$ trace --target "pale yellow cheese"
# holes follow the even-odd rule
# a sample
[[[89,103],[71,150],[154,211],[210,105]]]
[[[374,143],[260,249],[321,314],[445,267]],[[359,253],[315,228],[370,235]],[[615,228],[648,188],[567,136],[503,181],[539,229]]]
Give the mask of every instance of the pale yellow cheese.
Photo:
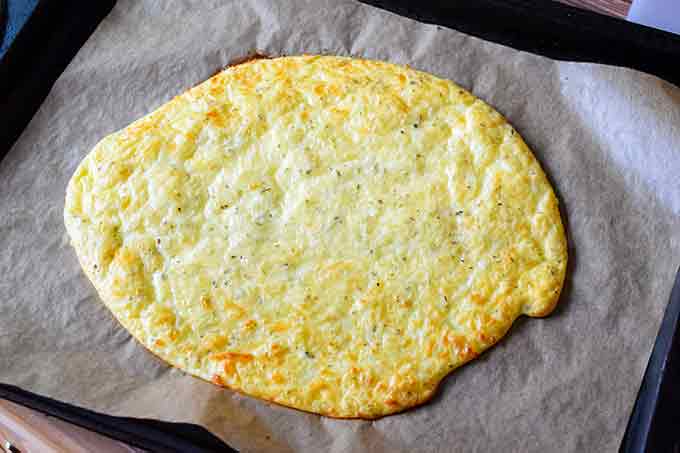
[[[107,306],[126,329],[153,353],[186,372],[242,392],[295,408],[338,417],[378,417],[416,405],[429,399],[444,376],[499,340],[519,315],[543,316],[552,311],[562,287],[567,261],[566,241],[556,197],[539,164],[515,130],[489,106],[448,80],[388,63],[338,57],[301,56],[259,60],[229,68],[120,131],[104,138],[80,164],[68,186],[64,221],[81,264]]]

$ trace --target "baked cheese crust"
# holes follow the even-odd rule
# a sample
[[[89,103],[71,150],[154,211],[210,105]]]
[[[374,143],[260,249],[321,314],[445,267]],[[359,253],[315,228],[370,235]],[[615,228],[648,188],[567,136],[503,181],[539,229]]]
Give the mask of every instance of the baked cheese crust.
[[[383,62],[332,56],[298,56],[253,61],[226,69],[122,130],[104,138],[80,164],[67,187],[64,222],[83,269],[114,316],[143,345],[168,363],[202,379],[283,405],[335,417],[376,418],[428,401],[445,375],[499,341],[519,315],[544,316],[555,307],[564,279],[567,260],[566,239],[555,195],[541,167],[516,131],[492,108],[452,82],[423,72]]]

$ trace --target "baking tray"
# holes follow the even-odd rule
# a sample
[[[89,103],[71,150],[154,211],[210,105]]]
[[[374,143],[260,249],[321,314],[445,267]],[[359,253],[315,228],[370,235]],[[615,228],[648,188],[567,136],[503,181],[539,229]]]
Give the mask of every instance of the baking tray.
[[[556,59],[599,63],[627,67],[654,74],[680,87],[680,37],[672,34],[546,0],[459,0],[455,2],[392,0],[364,0],[365,3],[422,21],[452,28],[477,37]],[[46,97],[52,85],[99,23],[115,5],[115,0],[88,2],[65,0],[40,0],[0,63],[0,116],[5,124],[0,129],[0,160],[4,157]],[[680,388],[673,387],[680,382],[680,274],[679,273],[620,448],[621,452],[680,451]],[[34,394],[20,388],[0,383],[0,397],[23,405],[150,451],[180,451],[185,452],[234,451],[202,428],[195,425],[108,416]],[[22,0],[3,0],[18,3]]]

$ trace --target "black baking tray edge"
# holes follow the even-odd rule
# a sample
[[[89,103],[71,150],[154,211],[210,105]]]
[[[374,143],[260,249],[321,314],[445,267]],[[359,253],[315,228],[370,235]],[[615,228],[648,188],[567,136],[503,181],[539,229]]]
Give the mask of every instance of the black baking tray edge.
[[[112,0],[80,1],[76,0],[41,0],[0,61],[0,116],[2,123],[0,130],[0,161],[2,160],[47,96],[53,84],[101,21],[112,9],[116,1]],[[0,19],[4,33],[5,17]]]
[[[114,439],[123,441],[130,445],[154,452],[172,453],[181,452],[194,452],[198,453],[219,452],[233,452],[237,451],[228,447],[219,439],[203,428],[192,424],[161,422],[156,420],[122,417],[114,417],[88,410],[29,392],[15,386],[0,384],[0,399],[5,399],[58,418],[93,431],[98,432]]]
[[[449,27],[474,36],[518,49],[561,60],[590,62],[628,67],[653,74],[680,86],[680,36],[574,8],[548,0],[461,0],[455,1],[361,0],[365,3],[424,22]],[[0,129],[0,160],[4,157],[42,103],[55,81],[99,23],[114,6],[115,0],[88,2],[68,0],[42,0],[0,63],[0,116],[5,124]],[[680,276],[679,272],[620,450],[626,453],[653,451],[680,451],[680,388],[674,388],[673,383],[680,383]],[[195,425],[166,423],[154,420],[114,417],[98,413],[34,394],[14,386],[0,383],[0,397],[23,405],[150,451],[182,451],[186,452],[233,451],[204,429]]]
[[[620,448],[620,452],[680,452],[680,270],[678,270],[671,294],[651,356]]]
[[[361,0],[365,3],[424,22],[449,27],[473,36],[529,52],[560,60],[598,63],[626,67],[653,74],[680,87],[680,36],[667,32],[569,6],[552,0],[416,0]]]

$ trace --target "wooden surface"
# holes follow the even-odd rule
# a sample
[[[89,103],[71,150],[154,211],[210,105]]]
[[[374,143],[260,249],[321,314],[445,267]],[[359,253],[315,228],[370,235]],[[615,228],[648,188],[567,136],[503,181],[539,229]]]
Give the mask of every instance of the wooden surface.
[[[609,15],[622,18],[625,18],[633,0],[557,0],[563,3]]]
[[[0,452],[5,452],[5,443],[9,441],[16,451],[23,453],[88,453],[92,452],[111,453],[143,453],[142,451],[74,425],[15,404],[5,400],[0,400]]]

